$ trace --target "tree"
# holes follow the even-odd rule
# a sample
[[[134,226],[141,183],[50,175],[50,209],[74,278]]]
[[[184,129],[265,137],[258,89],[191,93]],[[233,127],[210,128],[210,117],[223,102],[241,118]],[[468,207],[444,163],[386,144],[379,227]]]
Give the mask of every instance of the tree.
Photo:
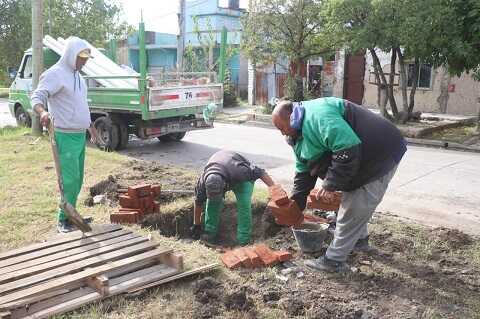
[[[303,100],[303,80],[301,74],[307,60],[311,57],[320,55],[331,51],[322,47],[319,34],[322,23],[320,12],[322,1],[318,0],[251,0],[249,7],[249,11],[242,19],[243,30],[241,48],[244,54],[252,60],[253,64],[269,64],[276,63],[281,64],[285,60],[289,61],[289,82],[294,86],[291,90],[295,93],[289,97],[296,101]]]
[[[108,39],[125,35],[128,30],[128,24],[120,20],[122,7],[113,0],[47,0],[44,6],[45,28],[51,30],[51,36],[66,38],[73,35],[83,38],[96,46],[103,46]],[[31,46],[31,0],[0,0],[0,67],[3,72],[7,66],[18,66],[24,51]]]

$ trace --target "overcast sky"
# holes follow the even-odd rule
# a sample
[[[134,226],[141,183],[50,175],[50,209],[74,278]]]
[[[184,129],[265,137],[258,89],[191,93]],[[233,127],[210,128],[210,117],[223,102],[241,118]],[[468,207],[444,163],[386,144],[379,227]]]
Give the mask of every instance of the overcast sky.
[[[137,26],[140,21],[140,13],[142,9],[146,30],[151,31],[170,33],[177,34],[178,32],[178,26],[177,13],[179,5],[179,0],[117,0],[122,4],[127,22],[136,26]]]
[[[178,21],[177,14],[179,7],[179,0],[116,0],[123,5],[125,17],[128,23],[137,26],[140,21],[140,13],[142,9],[145,26],[147,31],[152,31],[178,34]],[[214,1],[212,0],[185,0],[192,5],[200,5],[208,1]],[[240,6],[243,7],[247,5],[248,0],[240,0]],[[228,5],[228,0],[219,0],[220,5]]]

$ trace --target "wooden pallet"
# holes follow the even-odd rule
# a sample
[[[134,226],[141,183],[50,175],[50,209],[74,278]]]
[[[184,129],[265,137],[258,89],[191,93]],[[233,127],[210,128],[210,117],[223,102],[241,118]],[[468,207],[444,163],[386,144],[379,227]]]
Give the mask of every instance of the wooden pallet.
[[[157,244],[118,225],[103,225],[94,227],[90,233],[75,232],[59,236],[48,241],[9,251],[0,253],[0,319],[29,318],[45,318],[70,311],[88,303],[157,283],[164,281],[187,272],[183,272],[183,256],[175,255],[171,249],[159,248]]]

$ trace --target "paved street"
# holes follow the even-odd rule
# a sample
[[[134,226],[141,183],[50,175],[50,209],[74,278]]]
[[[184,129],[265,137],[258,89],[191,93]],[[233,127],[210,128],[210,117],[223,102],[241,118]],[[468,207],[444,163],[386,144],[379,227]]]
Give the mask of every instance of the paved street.
[[[15,118],[10,114],[8,107],[8,100],[4,98],[0,98],[0,128],[8,125],[12,126],[16,126]]]
[[[378,210],[391,213],[429,225],[455,227],[469,233],[480,234],[480,154],[410,146],[382,203]],[[272,129],[224,124],[215,124],[215,129],[188,133],[181,143],[162,144],[153,139],[147,142],[135,141],[122,153],[139,158],[200,169],[212,153],[223,148],[239,151],[248,158],[267,169],[276,181],[281,183],[287,188],[291,188],[294,166],[294,159],[291,150],[284,141],[280,133]]]

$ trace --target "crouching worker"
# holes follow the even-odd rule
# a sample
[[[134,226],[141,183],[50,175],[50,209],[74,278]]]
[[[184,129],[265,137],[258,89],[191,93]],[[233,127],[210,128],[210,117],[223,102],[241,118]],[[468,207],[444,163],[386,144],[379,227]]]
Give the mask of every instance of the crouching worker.
[[[241,155],[232,151],[221,150],[216,153],[210,158],[198,180],[195,190],[194,217],[194,224],[192,228],[192,238],[199,239],[201,235],[203,241],[207,244],[215,245],[217,242],[217,238],[219,219],[219,214],[223,207],[224,196],[226,192],[232,190],[236,196],[237,219],[237,243],[240,245],[247,245],[250,241],[252,224],[251,201],[254,187],[254,183],[257,179],[261,179],[268,187],[273,186],[274,182],[265,170],[256,166],[251,163]],[[204,219],[202,214],[205,209]],[[202,233],[202,223],[203,225],[203,236]]]

